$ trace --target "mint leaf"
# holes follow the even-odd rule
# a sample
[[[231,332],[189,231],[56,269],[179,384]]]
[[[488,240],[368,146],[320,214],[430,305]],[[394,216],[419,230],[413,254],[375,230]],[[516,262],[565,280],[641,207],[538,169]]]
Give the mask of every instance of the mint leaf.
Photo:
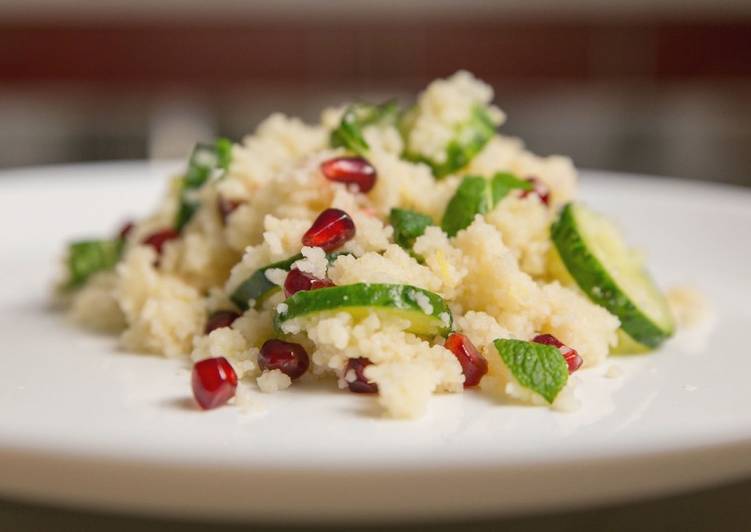
[[[231,160],[232,141],[221,137],[213,144],[199,143],[195,145],[188,162],[188,167],[181,183],[180,202],[175,221],[175,227],[179,231],[190,221],[200,205],[192,197],[189,191],[201,188],[214,174],[218,168],[223,173],[228,170]]]
[[[442,222],[442,229],[451,237],[471,224],[477,214],[484,214],[490,211],[513,189],[529,190],[533,188],[532,184],[509,173],[496,173],[490,180],[477,176],[469,176],[465,177],[447,206]]]
[[[406,209],[392,208],[389,215],[389,222],[392,226],[394,231],[393,239],[400,246],[408,250],[412,248],[415,240],[425,232],[426,228],[433,224],[433,220],[427,215]]]
[[[118,238],[114,240],[85,240],[73,242],[69,245],[67,257],[68,279],[67,288],[77,288],[84,285],[91,275],[97,272],[112,269],[119,260],[124,242]]]
[[[218,138],[215,145],[217,157],[219,167],[226,172],[229,168],[232,157],[232,148],[233,144],[232,141],[226,138]]]
[[[405,159],[417,162],[422,162],[430,166],[435,177],[440,179],[459,170],[467,165],[483,148],[495,133],[496,127],[484,106],[475,105],[472,109],[468,118],[456,127],[455,134],[451,141],[446,145],[446,160],[440,163],[408,149],[403,156]],[[410,123],[405,120],[405,125]]]
[[[492,208],[492,196],[489,181],[482,177],[476,176],[465,176],[445,210],[441,226],[448,236],[452,237],[461,230],[469,226],[477,214],[483,214]]]
[[[502,199],[512,190],[516,189],[528,191],[532,191],[534,187],[532,183],[526,180],[520,178],[513,174],[505,172],[500,172],[495,174],[491,180],[492,195],[495,206]]]
[[[394,101],[389,101],[383,104],[378,105],[363,103],[350,105],[345,111],[338,127],[331,132],[330,143],[332,147],[343,147],[359,155],[366,155],[370,147],[363,137],[363,129],[368,126],[395,122],[398,114],[398,107]]]
[[[568,366],[558,349],[552,346],[517,340],[496,339],[494,345],[500,356],[519,384],[541,395],[548,403],[552,403],[567,382],[568,376]]]

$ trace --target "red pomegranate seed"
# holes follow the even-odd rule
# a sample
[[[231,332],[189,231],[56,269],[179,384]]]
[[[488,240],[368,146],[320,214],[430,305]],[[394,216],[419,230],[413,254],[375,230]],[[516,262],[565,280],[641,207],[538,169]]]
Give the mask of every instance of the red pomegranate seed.
[[[132,231],[134,227],[134,223],[131,221],[126,221],[121,228],[118,233],[118,238],[121,240],[125,240]]]
[[[328,180],[356,186],[360,192],[367,193],[374,187],[376,181],[377,175],[376,169],[365,159],[361,157],[337,157],[323,162],[320,167],[323,174]]]
[[[231,310],[218,310],[210,315],[205,326],[204,334],[208,334],[217,329],[231,326],[236,319],[240,317],[240,314]]]
[[[487,372],[488,368],[487,361],[472,343],[465,335],[458,333],[452,333],[448,337],[443,345],[455,355],[461,366],[465,377],[464,388],[469,387],[476,386]]]
[[[365,377],[364,372],[365,368],[373,364],[368,358],[360,357],[359,358],[349,359],[344,371],[343,379],[347,384],[350,391],[357,393],[378,393],[378,385]]]
[[[227,219],[231,213],[239,207],[243,203],[240,201],[227,199],[220,196],[217,201],[217,206],[222,222],[222,223],[226,225]]]
[[[157,254],[161,254],[165,243],[179,237],[179,233],[173,228],[167,228],[150,235],[143,240],[143,244],[149,245],[154,248]]]
[[[304,347],[299,344],[288,342],[280,340],[272,339],[266,341],[263,345],[258,356],[258,362],[260,367],[263,371],[278,369],[294,380],[303,375],[309,366],[309,357]]]
[[[284,287],[284,292],[287,298],[298,292],[313,290],[334,286],[334,283],[328,279],[321,279],[309,273],[293,268],[288,274],[285,280]]]
[[[536,194],[545,205],[549,205],[550,197],[550,191],[546,184],[539,179],[535,177],[530,177],[525,180],[533,185],[533,190],[526,190],[521,192],[521,197],[524,198],[533,193]]]
[[[237,385],[237,375],[228,361],[223,357],[216,357],[202,360],[194,364],[192,375],[192,388],[196,402],[204,409],[211,409],[221,406],[234,396]]]
[[[323,211],[316,219],[306,233],[302,236],[302,242],[304,246],[315,247],[320,247],[327,251],[331,251],[339,247],[349,240],[354,237],[356,231],[354,223],[350,216],[345,212],[339,209],[330,208]]]
[[[537,343],[554,346],[560,351],[568,366],[569,374],[570,374],[577,370],[582,366],[583,360],[577,351],[567,346],[561,342],[554,336],[550,334],[541,334],[534,337],[532,341]]]

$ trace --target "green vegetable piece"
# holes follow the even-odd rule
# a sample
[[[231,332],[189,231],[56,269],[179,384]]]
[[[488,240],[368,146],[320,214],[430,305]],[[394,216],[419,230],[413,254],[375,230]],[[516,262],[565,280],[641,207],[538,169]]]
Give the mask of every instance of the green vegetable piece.
[[[631,250],[616,227],[604,217],[578,204],[568,203],[562,210],[557,221],[551,226],[551,238],[566,272],[575,283],[591,300],[619,318],[625,337],[632,342],[622,342],[621,350],[642,351],[657,347],[674,333],[673,318],[665,298],[648,273],[638,255]],[[561,282],[566,282],[565,276],[559,275]],[[638,350],[638,343],[645,347]]]
[[[392,226],[394,231],[393,237],[395,242],[404,249],[411,250],[415,240],[425,232],[426,228],[433,224],[433,220],[427,215],[410,210],[397,208],[392,208],[389,215],[389,222]]]
[[[434,176],[439,179],[455,172],[465,167],[483,148],[495,133],[496,127],[485,107],[477,105],[472,108],[469,118],[464,122],[458,125],[454,137],[446,147],[446,159],[441,162],[436,161],[408,149],[404,155],[406,159],[427,164],[431,167]],[[410,127],[409,123],[410,117],[405,117],[404,128]]]
[[[564,358],[556,347],[548,345],[518,340],[496,339],[494,345],[504,363],[519,384],[541,395],[548,403],[552,403],[566,384],[569,376],[568,367]]]
[[[350,105],[343,115],[339,125],[331,134],[330,143],[332,147],[343,147],[357,154],[365,156],[369,150],[369,146],[363,136],[363,129],[368,126],[376,124],[386,124],[395,122],[398,114],[398,107],[395,101],[389,101],[379,105],[362,103]]]
[[[280,287],[268,280],[265,274],[268,269],[281,269],[288,272],[294,262],[303,258],[303,254],[298,254],[292,257],[263,267],[257,270],[237,287],[231,295],[229,299],[243,311],[248,310],[250,300],[255,301],[254,308],[259,308],[265,299],[280,289]]]
[[[505,172],[500,172],[495,174],[491,180],[493,206],[497,205],[511,190],[518,190],[531,191],[534,189],[534,185],[530,182],[520,178],[513,174]]]
[[[442,229],[451,237],[471,224],[477,214],[484,214],[492,209],[513,189],[532,190],[532,184],[509,173],[497,173],[490,180],[477,176],[469,176],[465,177],[447,206],[441,225]]]
[[[229,169],[232,158],[232,149],[233,145],[232,141],[226,138],[220,138],[215,142],[218,166],[226,173]]]
[[[289,271],[293,263],[304,258],[301,253],[287,259],[267,265],[257,270],[252,274],[236,288],[230,296],[231,301],[239,308],[244,311],[249,309],[249,300],[254,300],[254,308],[259,308],[266,299],[281,289],[279,286],[269,281],[265,274],[268,269],[280,269],[285,271]],[[335,252],[327,255],[327,259],[330,265],[340,256],[349,254],[344,252]]]
[[[461,230],[469,226],[477,214],[483,214],[492,208],[492,188],[488,180],[479,176],[466,176],[449,202],[445,211],[441,226],[448,236],[453,237]]]
[[[275,328],[281,332],[283,322],[291,319],[312,316],[332,312],[346,312],[358,319],[372,312],[382,316],[392,316],[407,320],[410,324],[407,330],[422,336],[447,335],[453,326],[451,313],[445,301],[435,293],[409,285],[365,283],[357,283],[348,285],[298,292],[283,301],[286,306],[282,312],[277,312],[274,321]]]
[[[121,255],[124,243],[121,239],[109,240],[85,240],[73,242],[69,246],[67,258],[68,280],[66,287],[71,289],[83,286],[94,273],[112,269],[117,263]]]
[[[213,144],[197,143],[190,156],[187,169],[181,183],[180,201],[174,227],[180,232],[192,218],[199,206],[198,202],[192,197],[194,191],[201,188],[219,169],[223,173],[228,170],[231,160],[232,141],[221,137]]]

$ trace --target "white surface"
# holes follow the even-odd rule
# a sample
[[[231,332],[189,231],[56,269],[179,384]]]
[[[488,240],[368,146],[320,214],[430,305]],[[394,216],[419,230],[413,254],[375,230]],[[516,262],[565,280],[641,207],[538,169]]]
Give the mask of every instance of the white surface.
[[[477,393],[434,398],[425,418],[410,423],[374,418],[371,399],[328,388],[297,387],[274,395],[252,395],[263,403],[264,411],[243,413],[233,406],[202,413],[192,406],[188,370],[178,361],[118,352],[112,338],[92,335],[73,328],[48,307],[48,290],[57,254],[66,238],[110,233],[126,215],[147,212],[165,184],[163,164],[149,171],[145,165],[132,163],[41,168],[0,174],[0,225],[4,249],[0,261],[0,495],[72,504],[161,513],[274,520],[371,518],[465,517],[582,505],[684,489],[751,474],[751,391],[750,307],[745,300],[751,292],[751,193],[747,190],[589,172],[582,185],[584,199],[621,222],[631,240],[644,246],[653,272],[663,285],[693,282],[705,292],[718,312],[717,326],[709,336],[679,337],[653,356],[612,359],[604,366],[579,373],[582,408],[575,413],[556,413],[543,408],[501,405]],[[604,376],[613,362],[624,370],[619,378]]]

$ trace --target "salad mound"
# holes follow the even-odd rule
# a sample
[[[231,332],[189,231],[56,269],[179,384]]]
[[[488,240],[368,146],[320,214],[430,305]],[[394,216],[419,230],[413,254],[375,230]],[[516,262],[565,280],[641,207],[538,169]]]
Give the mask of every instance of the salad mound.
[[[195,145],[184,172],[173,178],[157,209],[150,216],[125,226],[116,237],[75,242],[68,247],[59,293],[67,294],[72,315],[82,324],[119,333],[120,343],[129,350],[193,359],[193,394],[204,409],[230,402],[238,387],[272,393],[310,379],[326,379],[343,390],[373,395],[390,417],[416,417],[423,413],[432,394],[477,388],[507,399],[565,409],[573,403],[571,372],[601,364],[614,350],[640,352],[656,348],[673,333],[674,323],[665,299],[611,223],[575,201],[577,174],[569,158],[534,156],[519,140],[496,133],[506,116],[494,106],[492,89],[465,71],[429,84],[412,107],[401,110],[395,101],[378,104],[359,103],[324,110],[319,125],[274,113],[238,144],[225,139]]]

